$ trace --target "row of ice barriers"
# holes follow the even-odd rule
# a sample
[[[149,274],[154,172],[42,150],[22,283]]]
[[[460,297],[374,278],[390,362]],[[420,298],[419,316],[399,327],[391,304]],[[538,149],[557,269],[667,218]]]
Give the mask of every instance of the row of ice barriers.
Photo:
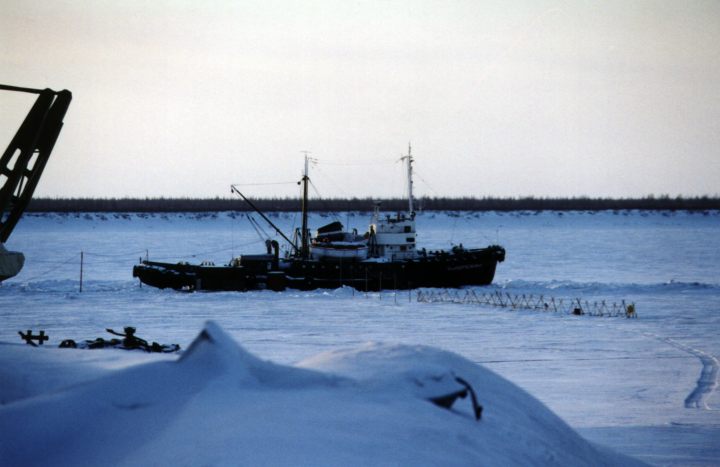
[[[473,304],[513,309],[530,310],[559,313],[571,315],[583,315],[595,317],[614,317],[637,318],[635,303],[628,303],[624,300],[610,304],[604,300],[592,302],[578,298],[568,299],[558,299],[541,295],[511,294],[497,290],[489,292],[470,290],[434,290],[430,291],[418,290],[417,295],[417,301],[427,303],[443,302],[448,303]]]

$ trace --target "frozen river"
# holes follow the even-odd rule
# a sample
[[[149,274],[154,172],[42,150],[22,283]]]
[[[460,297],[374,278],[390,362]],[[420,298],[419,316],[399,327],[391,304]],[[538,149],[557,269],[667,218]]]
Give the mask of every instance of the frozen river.
[[[17,342],[17,330],[44,329],[55,344],[64,338],[81,339],[103,336],[103,329],[134,325],[142,338],[186,346],[208,318],[217,321],[250,351],[277,362],[292,363],[328,349],[350,347],[369,341],[427,344],[454,351],[501,374],[534,395],[589,439],[654,464],[713,465],[720,463],[720,398],[717,393],[720,322],[720,213],[714,212],[617,212],[589,213],[421,213],[417,219],[419,247],[442,248],[461,243],[468,248],[498,243],[507,248],[507,260],[499,265],[494,285],[477,291],[560,299],[635,303],[639,319],[575,316],[562,313],[507,309],[467,304],[418,302],[416,292],[357,293],[349,289],[306,292],[182,293],[140,287],[130,272],[140,256],[158,260],[226,263],[233,255],[262,251],[264,245],[243,214],[26,214],[6,247],[26,253],[26,267],[19,276],[0,285],[0,341]],[[365,231],[369,215],[343,212],[338,219],[351,228]],[[287,231],[299,225],[299,215],[279,213],[274,220]],[[335,219],[315,214],[309,222],[313,227]],[[80,251],[83,255],[83,292],[79,293]]]

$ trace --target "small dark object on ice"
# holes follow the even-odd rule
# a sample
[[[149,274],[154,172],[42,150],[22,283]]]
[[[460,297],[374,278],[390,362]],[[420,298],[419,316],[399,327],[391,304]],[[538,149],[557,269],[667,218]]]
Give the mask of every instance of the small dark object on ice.
[[[102,338],[98,338],[93,341],[86,341],[88,348],[107,348],[109,347],[127,350],[142,350],[146,352],[163,353],[170,353],[180,351],[180,346],[176,344],[167,344],[163,345],[156,342],[149,343],[145,340],[135,336],[136,328],[128,326],[123,329],[124,333],[117,332],[110,328],[106,328],[106,331],[111,334],[122,337],[123,339],[114,339],[106,340]]]
[[[97,338],[94,340],[87,340],[78,344],[74,340],[70,339],[64,340],[60,343],[59,348],[81,348],[94,349],[110,347],[116,347],[120,344],[120,340],[116,339],[112,339],[108,341],[102,338]]]
[[[106,328],[106,331],[111,334],[118,336],[123,337],[122,344],[124,348],[129,350],[141,348],[139,349],[147,350],[149,346],[147,342],[143,339],[136,337],[135,334],[136,328],[127,326],[129,327],[124,327],[124,333],[117,332],[110,328]]]
[[[114,338],[108,340],[101,337],[92,340],[88,340],[78,343],[72,339],[68,339],[61,341],[59,348],[76,348],[89,349],[114,348],[128,350],[140,350],[153,353],[172,353],[180,350],[179,344],[160,344],[155,341],[150,344],[145,340],[135,336],[135,327],[124,327],[124,333],[120,333],[108,328],[106,331],[117,336],[124,337],[123,340]]]
[[[44,330],[40,330],[38,335],[36,336],[32,334],[32,330],[27,330],[27,332],[25,335],[22,331],[18,331],[18,333],[21,337],[26,343],[33,346],[38,346],[32,340],[37,340],[39,345],[43,345],[43,342],[48,340],[50,338],[46,336]]]

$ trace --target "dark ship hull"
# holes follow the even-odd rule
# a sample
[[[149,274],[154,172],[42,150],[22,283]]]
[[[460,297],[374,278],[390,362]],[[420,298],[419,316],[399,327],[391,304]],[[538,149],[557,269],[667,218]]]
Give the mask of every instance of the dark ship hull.
[[[254,255],[248,258],[243,257],[240,265],[217,266],[164,263],[145,261],[133,268],[133,275],[149,286],[181,290],[241,291],[269,289],[279,291],[288,288],[303,290],[349,286],[362,291],[375,291],[385,289],[408,289],[420,287],[459,287],[469,285],[489,285],[493,280],[497,264],[505,259],[505,250],[498,245],[480,249],[467,249],[457,248],[451,251],[430,252],[412,259],[399,261],[366,260],[362,261],[292,259],[279,259],[271,255]]]

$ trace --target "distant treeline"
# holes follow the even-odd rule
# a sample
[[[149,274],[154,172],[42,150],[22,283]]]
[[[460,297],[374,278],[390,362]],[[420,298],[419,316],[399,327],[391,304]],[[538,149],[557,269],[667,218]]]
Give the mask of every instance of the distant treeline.
[[[546,198],[524,197],[520,198],[426,197],[416,199],[416,211],[541,211],[545,210],[562,211],[641,210],[684,210],[699,211],[720,209],[720,197],[689,197],[650,196],[641,198],[596,198],[584,197],[562,198]],[[251,211],[251,207],[240,199],[228,198],[209,198],[205,199],[185,198],[34,198],[29,205],[27,211],[32,212],[204,212],[227,211]],[[312,212],[371,211],[377,201],[370,198],[333,198],[310,200],[309,207]],[[261,211],[300,211],[300,201],[295,198],[260,198],[251,200]],[[382,211],[407,210],[407,200],[396,198],[382,201]]]

